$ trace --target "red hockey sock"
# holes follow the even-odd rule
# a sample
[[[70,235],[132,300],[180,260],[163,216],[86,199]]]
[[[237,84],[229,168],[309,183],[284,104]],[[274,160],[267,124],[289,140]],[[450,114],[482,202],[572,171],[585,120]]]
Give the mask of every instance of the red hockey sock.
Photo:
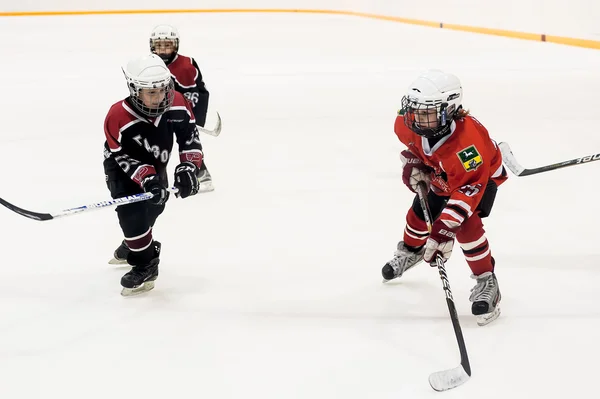
[[[461,228],[457,234],[457,240],[460,244],[462,250],[466,260],[471,270],[474,275],[479,275],[486,272],[490,272],[494,270],[494,262],[487,238],[485,237],[485,233],[481,219],[478,214],[474,214],[462,224]]]
[[[140,252],[148,248],[151,244],[153,240],[152,233],[152,227],[147,232],[135,237],[125,237],[125,241],[127,245],[130,250],[136,252]]]
[[[406,226],[404,232],[404,241],[405,245],[411,247],[418,248],[424,245],[429,235],[426,223],[418,217],[412,208],[408,212],[406,219]]]

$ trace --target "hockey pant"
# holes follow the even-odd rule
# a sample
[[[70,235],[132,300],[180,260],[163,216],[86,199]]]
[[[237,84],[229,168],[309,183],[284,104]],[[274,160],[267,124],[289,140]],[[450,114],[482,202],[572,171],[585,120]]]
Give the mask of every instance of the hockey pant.
[[[163,212],[165,205],[155,205],[147,201],[117,206],[116,211],[121,229],[125,238],[125,241],[131,252],[128,256],[128,263],[133,266],[142,265],[146,265],[151,261],[154,256],[152,229],[159,215]],[[104,167],[107,186],[111,194],[112,198],[116,198],[143,193],[143,189],[126,175],[120,167],[111,157],[104,160]],[[160,173],[161,178],[167,185],[166,173]]]
[[[497,191],[497,184],[490,180],[486,186],[482,199],[473,214],[463,222],[457,233],[456,238],[463,252],[465,258],[473,274],[477,275],[494,270],[494,262],[482,222],[482,218],[489,216],[493,206]],[[416,196],[406,216],[406,226],[404,232],[404,244],[410,247],[418,248],[426,244],[428,236],[428,230],[418,196]],[[431,189],[427,196],[428,203],[434,221],[439,217],[449,198],[436,195]]]

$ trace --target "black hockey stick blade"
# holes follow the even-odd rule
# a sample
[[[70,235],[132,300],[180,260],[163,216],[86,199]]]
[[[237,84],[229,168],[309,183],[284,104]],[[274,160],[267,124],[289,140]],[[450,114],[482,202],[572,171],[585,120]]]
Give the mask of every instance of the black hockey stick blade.
[[[39,221],[45,221],[50,220],[54,218],[51,214],[47,213],[39,213],[26,210],[22,208],[16,206],[1,198],[0,199],[0,204],[1,204],[12,211],[28,218]]]
[[[508,169],[516,176],[527,176],[554,170],[566,167],[573,166],[594,161],[600,160],[600,153],[569,160],[539,167],[529,169],[525,168],[518,162],[507,142],[502,142],[498,144],[501,151],[503,159],[503,162]]]

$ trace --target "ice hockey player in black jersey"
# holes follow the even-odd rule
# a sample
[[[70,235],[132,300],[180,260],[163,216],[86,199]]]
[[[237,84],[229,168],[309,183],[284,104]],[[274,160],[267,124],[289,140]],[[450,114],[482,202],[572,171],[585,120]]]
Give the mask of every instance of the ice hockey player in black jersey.
[[[174,90],[171,74],[164,62],[159,56],[152,54],[131,60],[123,69],[130,93],[129,97],[112,105],[105,119],[104,167],[107,186],[113,198],[148,192],[155,194],[150,200],[118,206],[116,210],[120,226],[125,238],[114,254],[115,258],[110,263],[128,263],[133,268],[121,278],[122,295],[132,295],[152,289],[157,278],[161,244],[153,239],[153,227],[157,218],[163,211],[169,196],[167,166],[175,140],[178,145],[180,164],[175,168],[174,181],[177,197],[186,198],[199,192],[197,173],[203,162],[203,155],[192,107],[182,94]]]
[[[209,100],[209,93],[204,83],[202,74],[198,65],[193,58],[178,53],[179,49],[180,37],[178,31],[175,27],[168,25],[158,25],[152,31],[149,39],[151,52],[160,56],[168,67],[173,77],[175,90],[183,94],[192,104],[194,114],[198,125],[204,127],[206,118]],[[212,183],[212,178],[207,168],[205,163],[203,163],[198,175],[198,179],[200,183],[200,192],[213,191],[214,187]]]

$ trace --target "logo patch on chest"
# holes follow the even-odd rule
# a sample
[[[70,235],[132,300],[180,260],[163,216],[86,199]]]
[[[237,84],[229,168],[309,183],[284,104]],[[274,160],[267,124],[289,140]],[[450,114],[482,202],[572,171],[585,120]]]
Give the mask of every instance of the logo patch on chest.
[[[474,145],[472,145],[458,152],[457,155],[461,162],[464,168],[468,172],[473,171],[483,164],[483,161],[481,156]]]

